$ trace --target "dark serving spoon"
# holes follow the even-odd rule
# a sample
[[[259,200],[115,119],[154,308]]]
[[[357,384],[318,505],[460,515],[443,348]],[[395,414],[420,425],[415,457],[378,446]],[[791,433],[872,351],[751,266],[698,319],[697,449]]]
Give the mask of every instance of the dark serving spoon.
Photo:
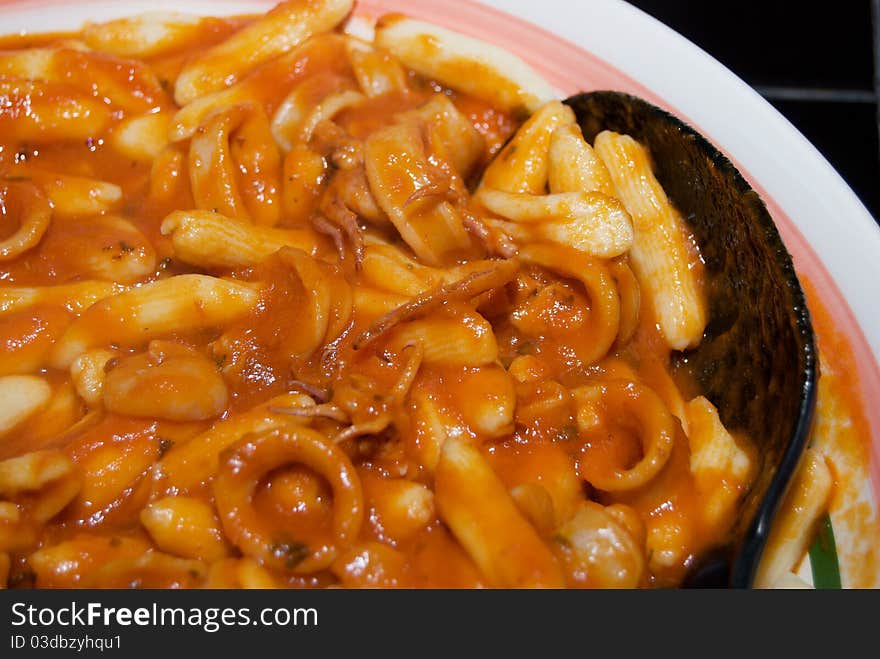
[[[695,378],[703,393],[716,406],[727,429],[745,432],[760,452],[758,477],[742,503],[735,525],[723,543],[690,569],[684,587],[751,587],[774,518],[807,443],[816,398],[817,356],[808,308],[790,256],[764,203],[734,166],[707,139],[673,115],[637,97],[609,90],[575,95],[563,101],[573,109],[586,139],[591,143],[597,134],[606,129],[630,135],[651,150],[657,179],[685,219],[698,242],[705,265],[709,317],[703,340],[696,349],[674,354],[672,368],[683,370]]]

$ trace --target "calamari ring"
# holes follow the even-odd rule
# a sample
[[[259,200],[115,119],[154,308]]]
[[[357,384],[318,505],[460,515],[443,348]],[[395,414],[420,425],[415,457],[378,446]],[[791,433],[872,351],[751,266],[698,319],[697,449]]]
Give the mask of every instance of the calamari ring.
[[[572,249],[549,245],[535,244],[522,249],[519,254],[520,261],[548,269],[564,276],[576,279],[582,284],[590,301],[590,321],[584,328],[570,334],[567,340],[582,363],[588,365],[596,362],[608,352],[617,337],[620,324],[621,304],[615,280],[608,268],[600,259],[594,258]]]
[[[635,489],[646,484],[658,475],[671,455],[675,433],[674,419],[659,396],[647,386],[625,380],[608,380],[576,389],[571,392],[577,402],[585,392],[587,399],[598,400],[605,418],[625,421],[635,429],[642,446],[642,457],[637,463],[628,468],[607,471],[603,468],[592,469],[590,462],[586,460],[581,470],[581,476],[595,487],[603,491],[616,492]]]
[[[273,226],[280,218],[280,192],[281,156],[272,136],[268,120],[261,106],[248,102],[216,110],[206,116],[190,143],[188,166],[193,195],[197,207],[202,210],[212,210],[226,216],[253,222],[258,225]]]
[[[49,201],[40,188],[31,182],[23,181],[4,181],[0,187],[0,207],[6,208],[10,204],[11,198],[15,198],[17,203],[12,204],[19,217],[19,227],[13,234],[0,242],[0,261],[7,261],[13,259],[37,245],[48,228],[52,214],[52,210]]]
[[[636,332],[640,320],[641,298],[640,288],[636,277],[626,260],[619,257],[609,262],[608,269],[615,281],[620,301],[620,317],[618,333],[615,342],[618,347],[626,345]]]
[[[362,489],[354,467],[345,453],[320,433],[304,427],[289,427],[248,436],[222,454],[213,486],[215,501],[226,536],[247,555],[256,558],[269,567],[297,574],[309,574],[329,567],[340,552],[351,544],[358,535],[363,522],[364,508]],[[333,494],[332,543],[323,543],[319,548],[310,548],[305,556],[290,552],[290,543],[277,543],[273,528],[260,517],[253,505],[253,498],[261,480],[274,470],[290,464],[303,464],[324,478],[330,484]]]

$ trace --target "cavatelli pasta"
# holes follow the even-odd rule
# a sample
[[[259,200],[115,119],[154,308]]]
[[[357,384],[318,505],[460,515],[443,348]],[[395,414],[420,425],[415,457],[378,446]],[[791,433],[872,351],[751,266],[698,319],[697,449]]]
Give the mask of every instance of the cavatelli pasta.
[[[74,41],[48,37],[0,52],[0,337],[0,584],[21,582],[24,569],[37,586],[258,588],[332,586],[650,587],[679,583],[693,558],[723,538],[754,475],[755,457],[746,438],[728,432],[713,405],[670,376],[669,351],[697,344],[705,323],[703,292],[686,264],[693,246],[648,168],[648,154],[628,137],[608,134],[586,143],[571,111],[534,72],[514,57],[442,29],[400,16],[381,17],[367,41],[345,30],[351,0],[289,0],[260,16],[229,19],[157,12],[86,25]],[[791,548],[801,552],[803,535],[792,532]]]

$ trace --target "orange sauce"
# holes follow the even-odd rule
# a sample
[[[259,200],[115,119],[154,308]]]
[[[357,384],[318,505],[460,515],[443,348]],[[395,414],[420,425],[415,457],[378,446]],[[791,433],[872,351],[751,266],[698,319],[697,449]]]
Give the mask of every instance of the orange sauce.
[[[228,419],[283,393],[303,390],[303,383],[345,406],[354,420],[388,413],[398,426],[341,443],[365,485],[367,505],[357,548],[341,555],[332,569],[309,576],[279,573],[272,576],[293,588],[329,585],[460,587],[488,585],[471,559],[436,514],[420,531],[403,539],[391,538],[376,507],[386,480],[405,477],[431,488],[432,473],[415,465],[411,450],[425,440],[411,420],[412,406],[385,398],[403,371],[404,359],[381,340],[357,350],[354,341],[376,318],[356,317],[330,346],[314,355],[292,359],[287,334],[303,323],[305,288],[288,264],[275,255],[250,268],[201,270],[175,260],[172,245],[158,228],[170,210],[193,208],[193,196],[182,172],[178,185],[159,198],[150,191],[151,163],[128,159],[110,146],[108,133],[77,143],[21,143],[10,123],[0,122],[0,177],[28,177],[31,168],[88,177],[119,185],[124,198],[117,211],[146,236],[157,253],[157,268],[138,284],[194,271],[262,284],[261,300],[253,311],[227,328],[185,332],[169,338],[193,347],[221,368],[231,396],[219,419]],[[498,336],[501,366],[527,355],[535,356],[542,370],[537,381],[515,384],[520,419],[515,428],[488,440],[475,430],[468,407],[494,398],[469,368],[423,365],[414,382],[447,416],[449,432],[468,437],[481,451],[507,489],[530,483],[542,484],[560,508],[570,493],[565,479],[584,472],[583,463],[626,469],[642,459],[641,430],[626,419],[608,420],[591,433],[581,432],[571,390],[610,377],[633,377],[651,386],[672,410],[678,393],[666,369],[669,355],[647,301],[643,300],[636,336],[596,363],[582,364],[565,343],[591,316],[590,302],[577,283],[536,268],[525,269],[518,282],[480,306]],[[64,511],[41,529],[36,545],[14,555],[11,584],[46,587],[80,585],[196,586],[202,583],[189,569],[142,566],[122,577],[102,577],[99,566],[134,560],[156,545],[138,522],[143,507],[169,493],[157,477],[157,462],[217,421],[178,422],[89,412],[76,405],[77,425],[52,435],[35,419],[0,444],[0,457],[7,458],[39,448],[61,448],[82,473],[83,489]],[[688,442],[676,419],[672,455],[659,476],[637,491],[620,494],[601,492],[578,480],[574,494],[606,504],[627,503],[649,524],[660,519],[679,531],[679,553],[655,570],[642,585],[665,586],[679,582],[695,558],[721,537],[700,521],[699,500],[690,470]],[[451,92],[410,72],[408,93],[383,95],[340,113],[335,121],[350,137],[363,138],[438,93],[446,94],[485,140],[477,174],[519,125],[520,120],[467,95]],[[0,268],[3,285],[34,286],[68,283],[83,278],[82,254],[97,244],[108,250],[125,248],[111,228],[97,227],[90,216],[56,217],[38,246]],[[302,466],[283,466],[264,477],[252,499],[255,511],[282,535],[309,544],[330,533],[333,495],[326,481]],[[353,77],[337,36],[316,38],[292,67],[281,70],[270,61],[247,78],[254,97],[271,116],[293,84],[315,74]],[[139,103],[133,111],[174,107],[170,84],[188,58],[228,36],[248,19],[210,19],[184,49],[143,61],[137,70],[154,76],[160,86],[135,90]],[[11,350],[56,339],[70,319],[64,309],[38,307],[0,319],[0,344]],[[527,337],[510,322],[511,308],[531,294],[544,303],[542,322],[556,330],[539,337]],[[77,551],[64,572],[42,570],[31,558],[35,550],[52,548],[73,540]],[[50,47],[77,34],[4,37],[0,49]],[[135,68],[107,55],[100,74],[130,92]],[[831,326],[820,324],[823,354],[845,370]],[[357,287],[363,275],[346,264],[327,271]],[[210,479],[183,493],[213,505]],[[319,239],[318,256],[331,260],[336,247],[329,236]],[[67,372],[46,367],[41,373],[56,386],[68,380]],[[865,451],[856,430],[847,434],[853,450]],[[459,320],[464,312],[448,304],[445,313]],[[846,382],[835,384],[849,406]],[[332,429],[331,421],[316,420],[315,427]],[[17,229],[4,222],[0,238]],[[282,218],[279,228],[301,225]],[[126,114],[110,104],[116,119]]]

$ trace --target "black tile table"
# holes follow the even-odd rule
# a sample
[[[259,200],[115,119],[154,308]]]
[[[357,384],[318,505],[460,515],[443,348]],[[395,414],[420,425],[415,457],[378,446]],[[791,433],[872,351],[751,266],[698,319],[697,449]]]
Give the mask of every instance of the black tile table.
[[[880,222],[880,145],[878,141],[878,101],[880,97],[880,0],[841,0],[835,3],[792,2],[783,0],[716,0],[709,2],[690,0],[628,0],[634,5],[666,24],[708,52],[758,91],[797,127],[823,154],[853,189],[876,219]]]

